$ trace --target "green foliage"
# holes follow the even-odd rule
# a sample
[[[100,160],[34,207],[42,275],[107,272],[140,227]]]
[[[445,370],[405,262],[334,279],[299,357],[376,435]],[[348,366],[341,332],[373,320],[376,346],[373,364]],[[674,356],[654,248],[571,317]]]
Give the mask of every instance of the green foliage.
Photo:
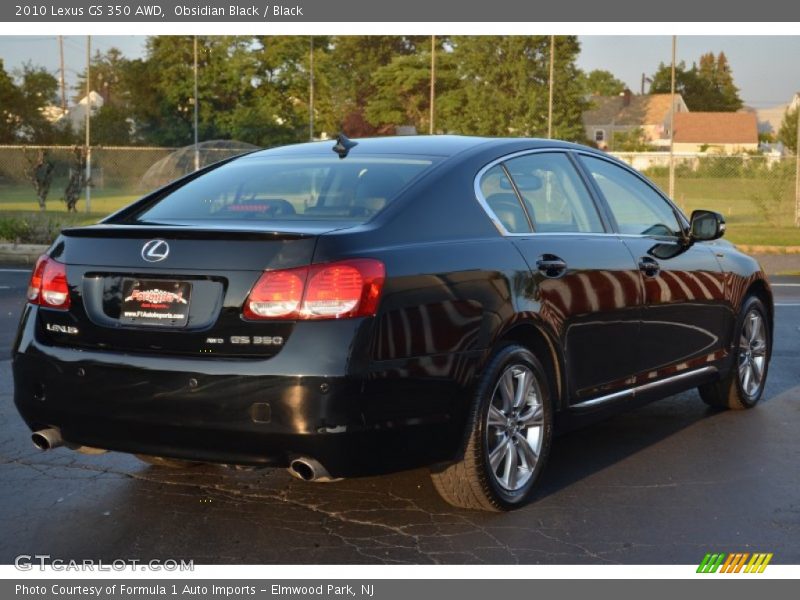
[[[726,180],[743,179],[764,181],[776,179],[794,179],[794,165],[788,161],[771,162],[760,156],[746,157],[710,154],[710,155],[677,160],[675,168],[675,176],[679,179]],[[654,166],[643,171],[645,175],[652,178],[667,177],[669,170],[667,166]]]
[[[0,143],[21,143],[46,144],[58,142],[58,130],[43,116],[42,109],[54,101],[58,87],[56,78],[43,68],[27,63],[12,77],[6,72],[0,59]]]
[[[430,99],[431,53],[427,51],[411,55],[395,56],[390,63],[377,69],[371,78],[376,90],[367,103],[365,115],[370,123],[377,127],[388,124],[395,125],[414,125],[418,132],[428,132],[430,127]],[[436,57],[436,91],[438,97],[456,88],[457,82],[452,53],[438,50]]]
[[[676,93],[680,93],[691,112],[734,112],[744,106],[734,82],[730,66],[724,53],[720,52],[716,57],[711,52],[701,55],[699,64],[693,64],[691,68],[687,68],[685,62],[677,63],[675,71]],[[671,65],[660,63],[657,71],[652,77],[651,93],[669,93],[671,89]]]
[[[623,132],[612,132],[611,145],[609,149],[615,152],[641,152],[653,150],[651,146],[648,142],[643,128],[636,128],[629,131]]]
[[[610,71],[597,69],[589,72],[581,74],[581,80],[584,95],[589,95],[612,96],[622,94],[626,88],[625,84],[614,76]]]
[[[443,94],[439,100],[442,128],[446,131],[463,134],[490,135],[544,136],[547,132],[550,36],[475,36],[453,38],[453,58],[458,85]],[[587,105],[575,60],[579,52],[579,44],[576,36],[557,36],[555,44],[553,121],[553,138],[581,141],[584,137],[581,116]]]
[[[17,215],[8,215],[0,214],[0,240],[10,242],[24,244],[51,244],[63,228],[72,224],[74,219],[66,219],[62,216],[49,213],[25,213]]]
[[[86,154],[84,147],[76,146],[72,149],[71,163],[67,182],[62,199],[66,206],[68,212],[77,212],[77,203],[87,184],[91,185],[91,181],[87,181],[86,172],[87,167]]]
[[[798,150],[798,141],[797,137],[798,125],[798,114],[800,114],[800,104],[793,110],[787,110],[782,121],[777,137],[789,150],[796,154]]]
[[[761,218],[766,224],[778,227],[784,224],[784,209],[790,203],[793,196],[795,183],[794,178],[795,174],[790,163],[787,161],[775,168],[773,173],[764,178],[765,182],[763,187],[756,192],[751,194],[750,198]]]
[[[55,165],[49,158],[48,150],[40,149],[34,156],[23,149],[28,167],[26,170],[26,175],[31,183],[36,194],[40,210],[44,211],[46,208],[46,200],[53,180]]]
[[[90,128],[92,144],[97,145],[125,146],[133,144],[132,125],[132,120],[127,109],[116,103],[106,104],[95,112],[92,117]],[[74,141],[85,139],[85,128],[81,128]]]

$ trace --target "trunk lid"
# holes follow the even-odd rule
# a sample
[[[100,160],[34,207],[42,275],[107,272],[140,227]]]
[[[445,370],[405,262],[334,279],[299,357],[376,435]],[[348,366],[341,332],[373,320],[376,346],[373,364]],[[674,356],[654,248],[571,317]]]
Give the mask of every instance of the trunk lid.
[[[66,265],[71,301],[69,312],[41,307],[42,333],[53,344],[92,349],[192,356],[270,357],[280,350],[293,329],[293,322],[246,321],[242,316],[242,307],[252,287],[264,270],[292,268],[311,263],[317,238],[320,234],[343,227],[341,223],[307,223],[278,226],[274,223],[264,226],[226,223],[224,227],[184,222],[155,225],[101,225],[65,230],[51,249],[50,256]]]

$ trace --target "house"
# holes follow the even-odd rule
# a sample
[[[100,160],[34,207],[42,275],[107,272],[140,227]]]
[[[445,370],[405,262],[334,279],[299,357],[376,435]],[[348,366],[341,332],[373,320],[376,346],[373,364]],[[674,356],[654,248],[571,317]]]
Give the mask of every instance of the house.
[[[795,110],[800,103],[800,93],[797,93],[790,102],[771,107],[758,109],[752,109],[756,115],[758,123],[758,129],[760,133],[767,134],[774,136],[778,134],[786,112],[790,110]]]
[[[596,143],[599,148],[607,150],[614,150],[614,135],[618,133],[627,133],[636,129],[642,129],[644,141],[650,145],[668,147],[670,134],[669,129],[671,101],[671,94],[663,94],[635,95],[628,89],[618,96],[590,96],[591,107],[583,113],[582,118],[587,139]],[[689,110],[680,94],[675,94],[675,113],[685,113]]]
[[[87,108],[91,108],[91,116],[94,116],[99,109],[104,105],[104,100],[102,96],[95,91],[91,91],[88,96],[84,96],[74,105],[68,108],[65,113],[60,107],[51,106],[47,107],[43,110],[43,114],[52,122],[59,124],[67,123],[68,122],[73,131],[80,131],[85,125]]]
[[[675,114],[674,151],[680,153],[713,152],[731,154],[758,150],[759,144],[757,118],[753,112],[692,112]]]

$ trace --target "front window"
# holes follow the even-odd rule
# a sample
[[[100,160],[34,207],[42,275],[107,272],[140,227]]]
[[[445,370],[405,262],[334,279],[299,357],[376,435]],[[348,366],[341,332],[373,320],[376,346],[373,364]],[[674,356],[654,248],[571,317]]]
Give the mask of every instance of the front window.
[[[626,234],[676,237],[681,234],[681,227],[674,211],[668,202],[646,183],[625,169],[608,161],[583,155],[581,158],[599,187],[617,223],[620,233]]]
[[[223,220],[248,219],[261,221],[282,220],[319,220],[364,222],[385,208],[402,189],[432,165],[433,160],[404,157],[350,157],[346,158],[314,156],[300,158],[253,156],[235,160],[190,181],[147,206],[131,218],[136,222],[153,222],[175,220]]]

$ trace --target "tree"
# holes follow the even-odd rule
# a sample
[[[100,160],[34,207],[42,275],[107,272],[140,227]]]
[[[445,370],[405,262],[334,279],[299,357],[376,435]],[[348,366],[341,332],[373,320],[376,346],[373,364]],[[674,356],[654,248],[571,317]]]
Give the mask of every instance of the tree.
[[[640,152],[649,151],[653,149],[651,145],[647,143],[647,138],[644,131],[641,127],[637,127],[628,131],[612,132],[612,137],[610,150],[617,152]]]
[[[453,38],[453,57],[458,84],[439,99],[440,121],[445,130],[464,134],[485,135],[544,136],[547,132],[550,36],[471,36]],[[575,61],[580,47],[576,36],[556,36],[555,41],[553,122],[553,134],[555,138],[578,141],[585,138],[580,116],[587,106]]]
[[[20,137],[24,140],[36,143],[51,143],[53,135],[53,125],[42,112],[45,107],[56,102],[58,86],[56,78],[44,68],[35,66],[29,62],[24,65],[19,75],[19,89],[21,96],[20,114],[22,118],[20,130]]]
[[[21,95],[13,79],[5,70],[3,61],[0,57],[0,143],[10,144],[16,141],[18,127],[20,118],[18,112],[22,102]]]
[[[86,151],[84,147],[80,146],[74,146],[72,150],[72,158],[69,170],[69,175],[62,200],[65,202],[68,212],[77,212],[76,205],[86,185],[91,185],[86,176]]]
[[[31,156],[25,149],[23,151],[28,167],[25,171],[27,177],[33,186],[36,194],[40,210],[43,211],[46,209],[46,201],[53,178],[54,164],[49,158],[49,154],[47,150],[43,149],[39,149],[35,156]]]
[[[793,110],[786,109],[778,134],[778,140],[784,144],[792,153],[797,153],[798,149],[797,129],[798,125],[798,115],[800,112],[800,103],[798,103]]]
[[[332,36],[325,52],[321,54],[317,69],[317,80],[327,93],[319,96],[320,127],[329,132],[334,132],[345,129],[348,135],[353,136],[375,134],[375,127],[370,125],[364,115],[368,102],[377,92],[374,74],[380,68],[387,65],[396,57],[413,55],[429,43],[429,36],[389,36]],[[350,128],[344,127],[345,123],[351,124]]]
[[[694,64],[689,69],[683,61],[676,65],[676,93],[680,94],[691,111],[734,112],[744,106],[734,82],[731,70],[725,54],[721,52],[716,57],[711,53],[702,54],[698,65]],[[658,69],[652,78],[650,93],[669,93],[671,85],[671,66],[660,62]]]
[[[622,94],[626,87],[624,83],[613,75],[610,71],[596,69],[586,73],[582,73],[581,78],[584,94],[589,95],[612,96]]]
[[[372,78],[375,91],[367,103],[365,114],[370,123],[377,127],[388,125],[414,125],[419,132],[428,132],[430,127],[430,105],[431,59],[430,50],[410,55],[395,56],[390,63],[376,70]],[[436,91],[438,95],[446,94],[457,86],[456,74],[452,54],[439,48],[436,58]]]
[[[111,146],[126,145],[131,145],[133,141],[132,134],[132,121],[126,108],[113,103],[105,104],[92,115],[90,128],[92,145],[107,145]],[[79,136],[85,136],[85,127]]]

